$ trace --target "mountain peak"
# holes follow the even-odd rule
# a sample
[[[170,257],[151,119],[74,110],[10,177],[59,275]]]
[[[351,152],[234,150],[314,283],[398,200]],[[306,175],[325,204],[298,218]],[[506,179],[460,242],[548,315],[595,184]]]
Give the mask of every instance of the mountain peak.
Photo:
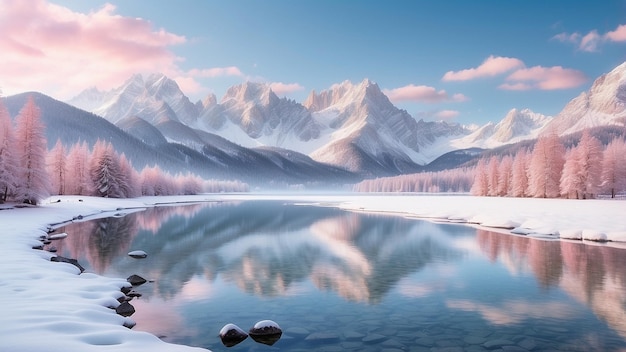
[[[621,125],[624,117],[626,117],[626,61],[609,72],[602,75],[595,80],[589,90],[580,94],[580,95],[569,102],[564,108],[555,118],[550,127],[554,129],[560,134],[564,134],[576,132],[587,128],[604,125]]]
[[[271,89],[269,85],[265,83],[246,81],[244,83],[230,87],[222,98],[221,103],[226,103],[228,100],[245,101],[255,102],[264,104],[268,104],[272,101],[278,98]]]

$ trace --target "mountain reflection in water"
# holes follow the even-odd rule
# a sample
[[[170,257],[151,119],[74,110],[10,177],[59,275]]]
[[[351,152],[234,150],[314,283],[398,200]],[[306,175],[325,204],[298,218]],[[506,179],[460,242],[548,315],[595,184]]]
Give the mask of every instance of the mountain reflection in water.
[[[430,232],[421,230],[429,223],[344,212],[331,208],[286,205],[270,202],[246,202],[216,206],[196,205],[192,206],[156,208],[119,218],[110,218],[70,225],[59,230],[73,234],[58,247],[62,254],[77,259],[98,274],[111,275],[136,272],[155,281],[156,293],[166,299],[178,294],[186,282],[199,274],[210,281],[221,274],[225,281],[234,283],[243,291],[262,296],[285,295],[293,283],[308,279],[321,290],[334,291],[347,300],[376,303],[403,277],[422,268],[434,260],[448,261],[463,256],[463,251],[446,245]],[[126,259],[126,253],[138,248],[150,254],[146,260]]]
[[[441,224],[398,217],[347,212],[333,208],[285,204],[272,201],[243,202],[210,203],[172,207],[159,207],[117,218],[102,219],[69,225],[59,230],[70,235],[56,245],[60,255],[77,259],[89,271],[108,276],[121,277],[137,274],[154,281],[140,289],[144,297],[133,301],[138,308],[138,326],[156,334],[203,335],[195,330],[200,327],[185,320],[212,321],[222,325],[227,322],[214,316],[200,317],[202,309],[190,308],[185,318],[176,306],[192,302],[213,302],[213,314],[239,314],[239,319],[273,319],[218,305],[231,304],[236,307],[248,304],[265,304],[263,311],[276,315],[282,310],[296,309],[289,305],[300,296],[310,308],[285,313],[289,319],[300,317],[327,320],[327,316],[311,317],[324,300],[331,302],[326,311],[357,310],[362,306],[375,307],[391,303],[385,301],[429,299],[429,303],[414,304],[411,309],[421,309],[419,316],[424,319],[446,319],[441,309],[447,309],[449,316],[470,313],[491,326],[516,326],[528,321],[563,322],[586,319],[585,314],[571,308],[577,301],[622,338],[626,338],[626,254],[625,249],[563,241],[546,241],[492,232],[461,225]],[[126,253],[137,248],[149,253],[146,259],[132,259]],[[209,342],[193,340],[194,345],[216,347]],[[385,314],[400,315],[405,308],[399,307]],[[328,295],[339,298],[349,307],[341,307]],[[192,343],[179,336],[179,343]],[[348,318],[340,318],[339,324],[345,324]],[[218,325],[206,327],[219,331]],[[425,307],[434,311],[429,316]]]

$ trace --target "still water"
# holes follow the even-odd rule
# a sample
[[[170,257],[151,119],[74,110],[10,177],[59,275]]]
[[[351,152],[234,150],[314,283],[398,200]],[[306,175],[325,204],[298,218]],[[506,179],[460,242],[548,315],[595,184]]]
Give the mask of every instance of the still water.
[[[564,241],[546,241],[490,232],[461,225],[436,223],[399,217],[346,212],[339,209],[258,201],[231,203],[213,203],[157,208],[124,216],[73,224],[59,230],[70,235],[56,244],[60,255],[77,259],[88,271],[112,277],[127,277],[135,273],[152,281],[136,288],[142,295],[130,302],[136,308],[134,329],[151,332],[166,341],[222,351],[479,351],[491,350],[528,351],[626,351],[626,250]],[[282,338],[272,346],[257,343],[250,338],[231,348],[223,346],[217,334],[226,323],[233,323],[248,331],[257,321],[271,319],[283,328]],[[148,252],[146,259],[132,259],[126,254],[133,249]]]

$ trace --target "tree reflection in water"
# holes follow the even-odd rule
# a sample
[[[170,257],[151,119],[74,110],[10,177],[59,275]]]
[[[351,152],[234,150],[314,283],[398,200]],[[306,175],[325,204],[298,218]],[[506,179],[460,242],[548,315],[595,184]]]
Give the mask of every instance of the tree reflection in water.
[[[172,327],[160,323],[154,331],[176,332],[185,319],[172,307],[183,302],[207,300],[210,295],[227,295],[228,302],[262,301],[274,309],[286,309],[279,303],[301,293],[304,287],[317,291],[306,294],[318,299],[326,293],[359,307],[384,305],[387,297],[400,300],[437,298],[450,311],[480,312],[483,318],[493,324],[515,325],[535,319],[540,321],[554,319],[565,321],[575,316],[566,303],[548,298],[536,302],[520,293],[500,290],[498,282],[472,282],[459,274],[466,263],[487,261],[507,269],[511,276],[530,276],[546,298],[553,290],[560,290],[591,309],[593,313],[626,338],[626,294],[626,259],[624,249],[562,241],[545,241],[475,229],[465,226],[433,223],[386,216],[351,213],[332,208],[288,205],[270,201],[251,201],[236,203],[217,203],[175,207],[160,207],[122,217],[73,224],[61,230],[71,235],[59,243],[60,254],[78,259],[89,271],[123,278],[135,273],[155,281],[140,288],[144,296],[138,302],[140,315],[165,314]],[[145,250],[149,257],[139,260],[128,257],[127,252],[137,249]],[[454,268],[449,278],[438,277],[435,273],[443,268]],[[497,301],[490,301],[481,293],[498,294]],[[140,306],[152,303],[161,306],[150,311]],[[507,279],[514,288],[519,282]],[[149,326],[151,319],[146,318],[142,324]],[[465,294],[464,298],[445,296]],[[299,314],[309,314],[303,307]],[[228,308],[212,306],[215,310]]]

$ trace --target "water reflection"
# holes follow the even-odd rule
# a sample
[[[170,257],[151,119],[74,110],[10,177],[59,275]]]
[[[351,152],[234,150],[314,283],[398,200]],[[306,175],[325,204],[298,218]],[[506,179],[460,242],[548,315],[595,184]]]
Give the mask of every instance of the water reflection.
[[[193,302],[208,302],[215,313],[239,314],[239,318],[260,319],[273,317],[253,316],[238,308],[251,302],[265,305],[261,312],[283,312],[282,320],[291,319],[290,324],[301,324],[300,318],[326,327],[331,325],[328,315],[338,315],[337,328],[357,329],[390,316],[410,327],[404,334],[408,341],[416,326],[432,325],[424,334],[434,332],[436,324],[478,326],[487,323],[489,332],[498,327],[509,328],[526,324],[572,324],[586,314],[572,304],[588,307],[597,318],[626,339],[626,258],[624,249],[562,241],[544,241],[474,229],[466,226],[425,222],[394,217],[350,213],[331,208],[287,205],[274,202],[254,202],[201,204],[181,207],[160,207],[122,217],[73,224],[61,230],[71,235],[58,243],[60,254],[77,259],[89,271],[110,276],[125,277],[135,273],[155,281],[141,288],[144,297],[133,301],[138,313],[133,317],[143,322],[137,325],[161,335],[177,334],[183,343],[207,334],[199,327],[210,319],[222,324],[228,322],[202,316],[199,308],[192,308],[183,316],[178,306]],[[125,255],[136,248],[146,251],[149,258],[137,260]],[[456,322],[446,321],[459,313],[473,316],[477,320]],[[323,308],[323,300],[329,300],[328,295],[342,299]],[[209,342],[198,340],[195,345],[211,347]],[[276,346],[294,341],[284,338]],[[371,325],[366,332],[379,331]],[[219,304],[236,306],[236,310]]]
[[[86,258],[93,271],[101,274],[137,271],[155,281],[155,293],[164,298],[174,297],[195,275],[201,275],[211,282],[218,275],[222,275],[225,281],[235,283],[242,291],[261,296],[278,296],[287,294],[293,283],[309,279],[318,289],[336,292],[347,300],[376,303],[403,277],[422,268],[434,260],[446,261],[461,257],[464,251],[447,246],[423,229],[429,223],[381,220],[379,216],[366,216],[324,208],[285,206],[273,203],[243,203],[208,207],[192,207],[158,208],[120,218],[111,218],[69,226],[61,230],[70,233],[84,233],[67,241],[67,255],[75,257],[86,251]],[[139,261],[127,259],[118,260],[111,269],[113,257],[122,257],[131,249],[141,249],[149,253],[149,258]]]
[[[477,240],[481,249],[492,261],[498,260],[504,263],[512,274],[518,274],[526,268],[531,270],[539,285],[546,290],[560,288],[577,301],[590,307],[596,316],[603,320],[622,336],[626,338],[626,275],[626,250],[603,245],[587,244],[571,241],[544,241],[517,236],[510,236],[478,229]],[[524,307],[524,311],[533,312],[529,307]],[[559,314],[564,314],[562,308]]]

